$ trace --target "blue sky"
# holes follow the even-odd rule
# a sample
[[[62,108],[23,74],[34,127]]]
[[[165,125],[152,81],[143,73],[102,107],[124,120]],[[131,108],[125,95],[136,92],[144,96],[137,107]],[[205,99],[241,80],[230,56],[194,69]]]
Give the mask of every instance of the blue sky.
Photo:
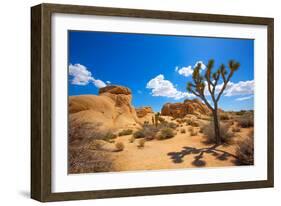
[[[135,107],[146,106],[152,106],[155,111],[160,111],[163,104],[170,102],[181,102],[187,98],[194,98],[186,90],[186,83],[191,80],[192,69],[197,62],[201,62],[206,65],[209,59],[215,59],[215,69],[222,64],[227,64],[230,59],[238,61],[241,65],[239,69],[234,75],[231,80],[230,86],[220,100],[219,105],[223,110],[230,110],[253,109],[254,69],[254,40],[244,39],[216,38],[184,36],[151,35],[149,34],[134,34],[103,32],[95,32],[69,31],[68,39],[69,95],[94,94],[98,94],[98,89],[110,83],[128,87],[132,90],[133,98],[133,104]]]

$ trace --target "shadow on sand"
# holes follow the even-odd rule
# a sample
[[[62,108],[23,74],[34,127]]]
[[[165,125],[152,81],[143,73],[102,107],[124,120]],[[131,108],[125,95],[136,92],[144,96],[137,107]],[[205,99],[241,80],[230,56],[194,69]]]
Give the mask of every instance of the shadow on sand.
[[[196,155],[192,157],[195,159],[192,161],[192,165],[196,166],[197,167],[203,167],[206,165],[206,161],[202,160],[204,159],[204,154],[208,154],[212,155],[216,157],[216,159],[223,161],[227,160],[230,157],[234,157],[236,160],[237,158],[236,156],[232,154],[217,148],[219,146],[214,145],[214,146],[202,148],[188,147],[183,147],[183,149],[181,151],[177,152],[171,152],[167,154],[171,158],[173,162],[178,164],[183,162],[183,157],[187,155]]]

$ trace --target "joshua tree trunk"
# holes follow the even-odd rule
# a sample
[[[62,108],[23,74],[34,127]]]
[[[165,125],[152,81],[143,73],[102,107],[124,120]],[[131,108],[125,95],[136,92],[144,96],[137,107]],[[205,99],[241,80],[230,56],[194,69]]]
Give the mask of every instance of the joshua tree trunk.
[[[214,128],[215,136],[216,140],[216,144],[219,145],[220,145],[222,141],[221,142],[220,129],[219,119],[218,116],[217,109],[214,109],[213,112]]]

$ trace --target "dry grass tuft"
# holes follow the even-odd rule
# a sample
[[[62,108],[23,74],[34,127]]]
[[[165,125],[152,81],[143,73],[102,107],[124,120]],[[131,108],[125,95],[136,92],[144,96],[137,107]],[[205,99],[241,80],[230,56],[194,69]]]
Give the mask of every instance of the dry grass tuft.
[[[202,129],[205,136],[205,142],[203,143],[210,144],[215,144],[216,142],[216,137],[215,135],[213,122],[208,123],[210,124],[205,125]],[[230,144],[232,142],[232,138],[234,135],[233,133],[229,131],[230,126],[228,125],[230,124],[222,123],[220,125],[220,131],[221,139],[223,144]]]
[[[166,128],[162,128],[157,136],[158,141],[159,140],[163,140],[171,138],[175,136],[175,134],[173,130],[174,129],[172,129],[168,127]]]
[[[121,142],[117,142],[115,145],[116,150],[114,151],[118,152],[123,151],[125,147],[123,143]]]
[[[88,150],[84,148],[71,148],[69,149],[68,164],[68,169],[69,173],[85,173],[100,172],[104,172],[113,171],[114,167],[113,168],[113,163],[108,154],[102,151]]]
[[[186,130],[185,129],[181,129],[180,131],[182,134],[186,133]]]
[[[238,142],[236,150],[236,155],[238,160],[237,163],[241,165],[253,165],[254,163],[254,150],[253,135],[252,137],[248,137],[243,141]]]
[[[189,127],[188,132],[189,130],[190,136],[195,136],[199,133],[192,127]]]

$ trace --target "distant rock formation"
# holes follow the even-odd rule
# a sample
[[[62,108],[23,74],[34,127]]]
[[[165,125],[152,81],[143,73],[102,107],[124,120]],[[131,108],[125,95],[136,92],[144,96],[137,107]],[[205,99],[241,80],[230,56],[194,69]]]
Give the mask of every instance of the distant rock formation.
[[[199,99],[194,99],[192,100],[186,100],[182,103],[168,103],[164,104],[161,110],[161,115],[166,116],[171,116],[175,118],[182,118],[188,114],[202,114],[206,115],[210,114],[210,111],[206,105],[202,103]]]
[[[153,113],[153,111],[151,107],[150,106],[146,106],[146,107],[137,108],[135,109],[137,114],[138,118],[142,118],[146,116],[147,114],[152,113]]]
[[[122,86],[115,85],[112,85],[101,88],[99,91],[99,95],[89,95],[69,96],[69,120],[72,121],[84,122],[99,123],[101,126],[101,128],[110,129],[119,129],[125,127],[126,128],[139,123],[139,121],[135,110],[131,104],[132,96],[130,89]]]

